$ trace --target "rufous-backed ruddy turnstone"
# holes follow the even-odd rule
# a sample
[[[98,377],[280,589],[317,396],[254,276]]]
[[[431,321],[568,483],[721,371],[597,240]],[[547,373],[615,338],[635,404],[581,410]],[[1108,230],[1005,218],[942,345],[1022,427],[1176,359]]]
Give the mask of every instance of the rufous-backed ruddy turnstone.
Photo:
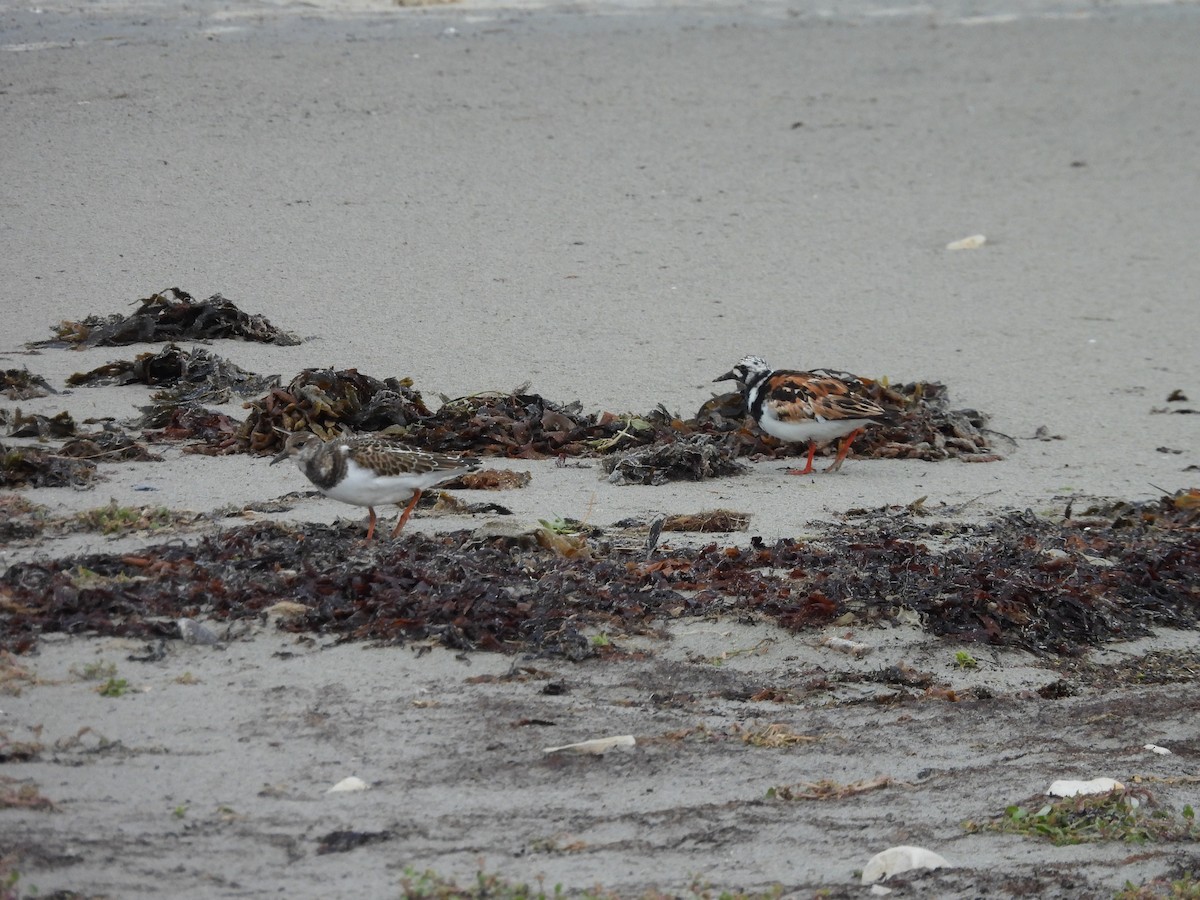
[[[828,369],[817,369],[810,371],[774,370],[760,357],[746,356],[730,371],[713,381],[733,380],[740,383],[748,411],[758,426],[768,434],[787,442],[809,442],[806,468],[789,470],[790,474],[806,475],[813,471],[813,458],[818,446],[842,437],[836,460],[825,470],[831,472],[839,470],[853,440],[869,425],[890,422],[895,414],[871,399],[862,381],[852,374]]]
[[[407,502],[391,536],[396,537],[407,521],[423,491],[478,468],[480,464],[477,459],[432,453],[408,448],[390,441],[369,437],[344,437],[325,442],[311,432],[296,432],[288,437],[283,450],[272,459],[272,465],[291,456],[299,469],[324,495],[348,504],[368,507],[370,518],[366,541],[372,540],[376,520],[375,505]]]

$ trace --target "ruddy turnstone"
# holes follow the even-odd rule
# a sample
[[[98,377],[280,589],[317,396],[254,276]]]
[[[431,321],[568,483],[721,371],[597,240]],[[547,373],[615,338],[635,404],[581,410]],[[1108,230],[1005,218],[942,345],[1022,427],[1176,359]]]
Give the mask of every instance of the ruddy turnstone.
[[[371,542],[376,521],[375,505],[408,501],[391,535],[394,539],[403,528],[423,491],[480,467],[479,461],[473,458],[452,456],[411,449],[386,440],[369,437],[344,437],[325,442],[311,432],[296,432],[288,437],[283,450],[272,459],[272,465],[289,457],[294,458],[299,469],[326,496],[345,503],[368,507],[370,518],[366,540]]]
[[[813,471],[813,458],[818,445],[840,438],[842,442],[835,460],[825,471],[832,472],[839,470],[852,442],[867,425],[890,422],[895,414],[870,398],[862,381],[852,374],[828,369],[817,369],[810,371],[774,370],[760,357],[746,356],[730,371],[713,381],[733,380],[739,382],[750,414],[764,432],[785,441],[810,443],[805,469],[788,470],[790,474],[806,475]]]

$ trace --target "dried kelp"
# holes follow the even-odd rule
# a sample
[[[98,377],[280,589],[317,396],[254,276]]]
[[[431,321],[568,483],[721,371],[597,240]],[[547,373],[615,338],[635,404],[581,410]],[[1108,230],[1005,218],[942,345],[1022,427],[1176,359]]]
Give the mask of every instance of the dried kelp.
[[[868,458],[908,458],[932,461],[954,458],[977,462],[996,461],[1015,446],[1011,440],[987,429],[988,416],[973,409],[950,410],[946,385],[936,382],[915,382],[890,386],[863,378],[872,400],[897,411],[895,423],[867,428],[852,444],[853,455]],[[805,443],[784,443],[762,433],[748,419],[743,395],[736,392],[715,396],[704,404],[693,423],[701,430],[720,433],[736,431],[743,454],[804,455],[808,449]],[[836,452],[836,441],[823,452]]]
[[[444,484],[445,489],[456,488],[483,490],[508,490],[526,487],[532,480],[532,474],[527,471],[517,471],[504,469],[486,468],[473,472],[468,472]]]
[[[155,462],[162,461],[162,457],[150,452],[146,447],[127,434],[113,429],[106,429],[96,432],[79,434],[72,440],[64,444],[58,451],[60,455],[80,459],[115,461],[146,461]]]
[[[183,449],[188,452],[212,455],[236,452],[239,448],[238,436],[242,423],[224,414],[213,411],[198,405],[154,405],[142,407],[143,416],[135,422],[135,427],[144,428],[143,437],[149,442],[170,441],[196,441]]]
[[[22,414],[19,407],[8,424],[8,435],[14,437],[33,437],[41,439],[64,439],[76,434],[76,424],[68,412],[64,410],[53,416],[48,416],[41,414]]]
[[[237,449],[258,453],[276,452],[290,432],[306,429],[327,440],[346,431],[394,433],[393,427],[401,427],[431,416],[418,391],[413,390],[411,379],[376,379],[354,370],[306,369],[294,378],[285,389],[276,388],[265,396],[245,404],[250,413],[238,432]]]
[[[597,455],[621,447],[650,443],[665,428],[670,429],[662,416],[638,417],[609,414],[585,415],[578,403],[559,405],[533,393],[483,393],[446,402],[432,414],[409,379],[376,379],[352,370],[305,370],[288,385],[246,405],[251,411],[239,437],[240,448],[259,453],[275,452],[288,432],[306,428],[326,439],[345,432],[375,432],[424,449],[531,459],[559,456]]]
[[[445,404],[432,416],[410,427],[394,430],[398,438],[430,449],[530,459],[570,456],[596,456],[619,448],[643,445],[654,441],[662,422],[654,417],[620,416],[611,413],[585,414],[578,402],[558,405],[537,394],[515,392],[510,394],[487,393],[456,399]]]
[[[227,403],[233,394],[246,398],[279,385],[279,376],[261,376],[247,371],[218,355],[200,347],[185,351],[176,344],[170,344],[155,353],[143,353],[131,360],[115,361],[87,372],[74,374],[66,380],[72,386],[124,385],[137,383],[168,388],[155,394],[155,399],[176,404]]]
[[[0,373],[0,394],[11,400],[24,400],[42,397],[58,392],[51,387],[42,376],[31,373],[26,369],[9,369]]]
[[[470,534],[407,537],[379,555],[363,548],[356,531],[311,525],[296,530],[266,523],[222,532],[193,547],[162,545],[135,555],[89,555],[62,562],[15,564],[0,579],[0,642],[11,649],[28,650],[39,634],[60,631],[173,638],[175,618],[238,619],[256,617],[283,597],[307,607],[306,614],[290,619],[284,627],[299,631],[315,630],[348,638],[390,640],[435,638],[450,647],[516,651],[522,647],[578,659],[596,652],[581,628],[592,621],[620,623],[632,630],[672,592],[631,579],[622,560],[570,559],[534,546],[524,550],[474,540]],[[106,580],[76,583],[81,568]]]
[[[95,462],[58,455],[36,447],[6,447],[0,443],[0,486],[62,487],[66,486],[80,488],[90,486],[92,481],[97,478]]]
[[[1170,529],[1200,530],[1200,489],[1193,488],[1180,490],[1171,495],[1165,495],[1156,503],[1132,503],[1121,501],[1090,507],[1071,522],[1077,528],[1086,528],[1111,524],[1115,529],[1141,526]]]
[[[666,516],[662,522],[661,530],[671,532],[692,532],[725,533],[747,530],[751,518],[750,514],[724,509],[715,509],[693,514]]]
[[[1008,438],[986,429],[988,416],[973,409],[950,410],[946,385],[939,383],[910,383],[887,388],[877,382],[870,385],[870,391],[877,401],[897,408],[900,412],[896,424],[865,430],[868,440],[863,446],[863,455],[872,458],[907,458],[935,461],[954,457],[971,462],[995,461],[1003,457],[1001,451],[1016,446]]]
[[[230,338],[281,345],[295,345],[301,343],[298,338],[277,328],[264,316],[246,313],[218,293],[201,302],[180,288],[170,288],[137,301],[139,308],[131,315],[90,316],[80,321],[64,321],[54,329],[55,337],[49,340],[29,343],[30,347],[65,347],[78,348],[152,342]]]
[[[702,434],[694,434],[607,457],[601,463],[608,474],[607,480],[614,484],[660,485],[670,480],[685,479],[697,480],[745,473],[748,467],[736,461],[738,447],[728,439]]]
[[[9,428],[9,435],[16,437],[35,437],[40,439],[69,440],[58,449],[57,456],[81,459],[105,459],[111,461],[161,461],[161,457],[154,455],[132,437],[109,423],[97,432],[79,432],[74,421],[68,412],[64,411],[51,417],[39,414],[23,415],[18,409]]]
[[[1113,518],[1089,517],[1086,525],[1013,513],[983,525],[960,525],[952,543],[922,521],[904,513],[839,524],[819,541],[753,541],[750,547],[661,548],[656,557],[584,534],[570,534],[570,548],[482,533],[407,534],[393,543],[364,547],[357,528],[260,524],[220,532],[195,546],[160,545],[132,555],[92,555],[13,565],[0,579],[0,645],[27,651],[41,633],[60,631],[175,638],[172,621],[180,617],[234,620],[257,617],[283,597],[306,608],[281,627],[376,641],[434,638],[453,648],[532,652],[578,658],[597,652],[585,635],[598,626],[611,635],[652,631],[665,619],[693,615],[733,614],[761,617],[796,631],[852,613],[862,622],[915,612],[930,632],[959,639],[1019,647],[1041,654],[1076,655],[1086,646],[1142,634],[1155,627],[1197,628],[1200,611],[1200,532],[1190,491],[1154,503],[1134,504]]]
[[[510,393],[486,392],[448,401],[431,413],[409,379],[376,379],[352,369],[340,371],[308,369],[290,383],[246,404],[251,411],[233,446],[222,436],[219,452],[247,451],[263,454],[277,452],[287,434],[305,428],[326,439],[345,433],[375,432],[426,450],[531,459],[597,456],[647,448],[646,453],[608,463],[620,483],[659,484],[674,478],[704,478],[744,472],[732,457],[754,453],[800,453],[803,445],[784,445],[747,427],[744,404],[738,394],[721,395],[705,404],[696,418],[683,420],[660,405],[646,415],[583,412],[580,403],[557,404],[522,387]],[[948,410],[942,384],[915,383],[892,389],[875,383],[872,388],[884,402],[901,410],[896,426],[870,429],[855,445],[863,456],[941,459],[956,456],[980,461],[997,458],[990,433],[982,429],[987,417],[969,410]]]
[[[0,544],[34,538],[44,530],[44,521],[48,513],[45,507],[33,503],[25,498],[15,494],[2,494],[0,498]]]

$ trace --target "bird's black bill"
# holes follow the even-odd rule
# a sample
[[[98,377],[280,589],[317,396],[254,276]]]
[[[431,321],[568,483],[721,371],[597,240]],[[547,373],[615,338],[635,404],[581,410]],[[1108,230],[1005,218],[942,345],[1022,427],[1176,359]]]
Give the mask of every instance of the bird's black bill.
[[[740,382],[741,378],[735,371],[730,371],[723,375],[713,379],[713,383],[731,380]]]
[[[288,458],[289,454],[287,450],[285,449],[272,458],[270,465],[273,465],[282,461],[287,458]]]

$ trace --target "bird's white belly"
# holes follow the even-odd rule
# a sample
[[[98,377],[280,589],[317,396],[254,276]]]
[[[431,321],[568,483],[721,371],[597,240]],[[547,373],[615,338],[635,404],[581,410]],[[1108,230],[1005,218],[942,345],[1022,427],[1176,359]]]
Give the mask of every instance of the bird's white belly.
[[[764,408],[759,425],[767,433],[782,440],[793,442],[827,442],[849,434],[859,428],[871,424],[873,420],[865,419],[807,420],[795,422],[784,421],[775,416],[769,408]]]
[[[330,488],[321,490],[326,496],[344,503],[367,507],[392,503],[406,503],[417,488],[423,489],[422,475],[409,475],[390,477],[379,476],[370,470],[357,465],[349,460],[346,477]]]

